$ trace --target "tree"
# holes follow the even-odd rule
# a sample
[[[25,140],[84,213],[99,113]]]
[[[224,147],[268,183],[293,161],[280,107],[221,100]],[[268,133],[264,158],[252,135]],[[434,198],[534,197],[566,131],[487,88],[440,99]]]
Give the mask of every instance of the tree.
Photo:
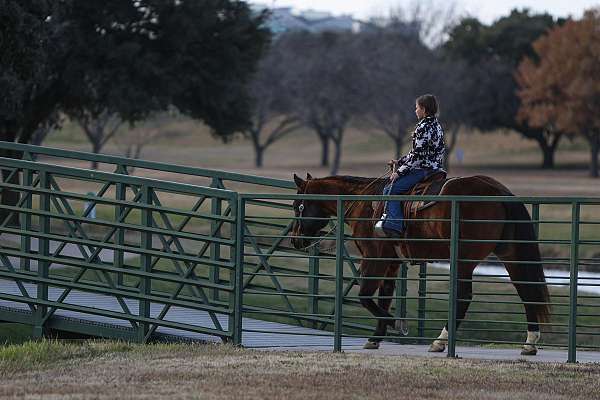
[[[598,178],[598,155],[600,151],[600,30],[600,9],[587,11],[581,21],[570,21],[562,26],[555,28],[539,39],[533,45],[536,57],[524,59],[518,69],[519,95],[522,101],[519,116],[531,125],[549,131],[558,130],[582,135],[590,144],[590,175]]]
[[[49,100],[54,97],[56,89],[55,77],[59,71],[54,67],[56,60],[55,54],[59,49],[57,41],[63,30],[61,26],[47,21],[48,18],[55,18],[56,8],[50,1],[22,1],[0,0],[0,62],[0,90],[3,94],[0,103],[0,140],[23,142],[28,142],[35,130],[47,121],[57,107],[57,102]],[[15,156],[8,152],[2,152],[3,156]]]
[[[123,121],[134,123],[153,113],[174,106],[182,113],[205,122],[217,136],[226,138],[247,128],[250,122],[251,101],[247,92],[247,84],[270,37],[269,31],[263,25],[265,15],[253,16],[246,3],[233,0],[208,0],[200,2],[191,0],[108,0],[104,1],[0,0],[0,41],[0,88],[4,98],[0,106],[0,139],[28,143],[38,127],[51,123],[53,115],[61,111],[72,117],[90,116],[90,121],[102,115],[117,115]],[[1,197],[4,204],[15,204],[14,194],[5,190]]]
[[[356,55],[352,49],[354,37],[352,33],[339,33],[327,32],[319,35],[304,33],[294,35],[295,44],[292,50],[296,60],[303,60],[295,63],[289,74],[294,77],[291,84],[295,109],[303,123],[314,131],[320,139],[322,144],[322,165],[326,165],[328,161],[328,146],[331,141],[334,145],[334,157],[330,171],[334,176],[338,172],[341,160],[341,147],[345,131],[351,119],[358,111],[361,105],[360,92],[358,86],[359,78]]]
[[[139,121],[151,113],[175,106],[180,112],[205,122],[216,134],[226,137],[247,127],[250,119],[250,101],[246,86],[271,35],[263,25],[264,16],[253,17],[246,3],[228,0],[209,0],[201,2],[186,0],[141,0],[131,1],[109,0],[101,2],[34,0],[2,0],[0,11],[4,17],[0,32],[2,39],[2,88],[6,99],[0,111],[1,139],[28,142],[33,131],[58,109],[76,117],[85,111],[92,116],[115,113],[126,122]]]
[[[179,116],[175,109],[170,109],[169,111],[157,113],[150,116],[142,122],[130,127],[120,134],[114,137],[114,141],[119,150],[128,158],[138,159],[142,154],[143,149],[148,145],[163,139],[172,139],[181,133],[169,130],[169,125]],[[128,174],[133,174],[135,168],[130,166],[128,169]]]
[[[377,30],[359,34],[356,41],[357,45],[356,51],[360,58],[359,66],[361,70],[360,80],[362,105],[361,114],[368,124],[382,132],[394,142],[396,159],[400,157],[403,145],[415,123],[414,103],[417,96],[424,93],[425,87],[429,86],[431,91],[431,65],[436,62],[433,52],[423,45],[416,34],[407,34],[401,26],[390,25]]]
[[[274,42],[259,64],[257,71],[251,82],[249,91],[253,99],[253,114],[251,122],[245,133],[252,141],[255,153],[255,164],[258,168],[263,166],[264,153],[269,146],[293,132],[302,125],[298,117],[293,110],[288,81],[288,72],[292,66],[290,57],[285,56],[287,43],[285,37]]]
[[[543,154],[542,168],[553,168],[555,151],[564,132],[556,130],[550,132],[546,130],[530,126],[525,122],[516,119],[520,103],[517,94],[517,83],[514,76],[514,70],[524,56],[535,57],[531,43],[553,26],[563,24],[564,20],[554,20],[550,14],[532,14],[527,8],[521,11],[513,9],[509,15],[499,19],[489,26],[482,24],[474,18],[465,18],[450,32],[449,39],[443,47],[445,53],[452,59],[466,60],[471,69],[470,75],[477,84],[471,86],[472,90],[466,97],[470,103],[476,107],[477,112],[470,113],[469,125],[486,131],[502,128],[515,130],[525,137],[537,142]]]
[[[77,118],[77,123],[83,130],[86,136],[92,145],[92,152],[98,154],[110,139],[114,137],[123,123],[123,122],[116,113],[111,114],[109,111],[105,110],[104,112],[96,116],[87,115],[87,117],[83,116]],[[94,160],[90,166],[94,170],[98,168],[98,162]]]

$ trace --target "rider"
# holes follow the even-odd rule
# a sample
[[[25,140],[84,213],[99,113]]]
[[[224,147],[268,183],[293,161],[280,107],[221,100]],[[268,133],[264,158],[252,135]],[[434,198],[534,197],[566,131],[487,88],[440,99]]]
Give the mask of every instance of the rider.
[[[390,177],[390,182],[384,189],[384,194],[390,194],[395,195],[409,192],[416,184],[434,172],[442,170],[445,151],[444,132],[436,117],[438,113],[438,102],[435,96],[430,94],[426,94],[417,98],[415,111],[418,121],[412,137],[412,150],[406,155],[397,160],[392,160],[388,163],[395,167],[399,166]],[[378,224],[387,236],[396,237],[401,237],[404,230],[402,206],[401,201],[388,201],[384,218],[382,224]]]

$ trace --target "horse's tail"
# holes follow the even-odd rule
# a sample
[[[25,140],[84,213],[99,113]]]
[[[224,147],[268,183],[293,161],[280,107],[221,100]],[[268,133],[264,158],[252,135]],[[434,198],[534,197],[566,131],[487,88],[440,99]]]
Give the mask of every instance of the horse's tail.
[[[514,276],[514,280],[526,282],[532,282],[533,284],[523,284],[523,289],[527,292],[525,301],[535,303],[533,306],[535,310],[539,322],[549,322],[551,312],[549,303],[550,297],[545,277],[538,243],[535,242],[537,238],[533,227],[533,223],[513,223],[514,229],[514,236],[511,238],[518,242],[513,244],[515,248],[514,255],[515,259],[514,261],[521,262],[513,268]],[[519,202],[505,202],[504,205],[507,215],[505,219],[519,221],[532,221],[529,213],[524,204]]]

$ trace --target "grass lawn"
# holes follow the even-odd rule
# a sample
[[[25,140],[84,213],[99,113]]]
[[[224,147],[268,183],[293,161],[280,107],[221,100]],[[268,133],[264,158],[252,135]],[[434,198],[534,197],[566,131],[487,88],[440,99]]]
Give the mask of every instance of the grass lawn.
[[[0,348],[0,398],[52,398],[137,399],[143,398],[200,399],[344,399],[374,398],[389,399],[409,398],[414,399],[525,399],[529,400],[588,399],[600,390],[600,366],[536,363],[519,361],[511,362],[418,358],[323,352],[319,353],[269,352],[247,350],[221,345],[159,344],[141,346],[119,342],[101,341],[62,342],[40,341]]]

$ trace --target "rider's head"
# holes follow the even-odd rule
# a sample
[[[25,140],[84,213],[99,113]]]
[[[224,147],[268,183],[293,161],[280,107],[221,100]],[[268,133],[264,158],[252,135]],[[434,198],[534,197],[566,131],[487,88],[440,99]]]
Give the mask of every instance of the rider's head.
[[[438,102],[435,96],[431,94],[426,94],[421,96],[416,99],[415,110],[416,115],[420,119],[430,116],[436,116],[438,112]]]

